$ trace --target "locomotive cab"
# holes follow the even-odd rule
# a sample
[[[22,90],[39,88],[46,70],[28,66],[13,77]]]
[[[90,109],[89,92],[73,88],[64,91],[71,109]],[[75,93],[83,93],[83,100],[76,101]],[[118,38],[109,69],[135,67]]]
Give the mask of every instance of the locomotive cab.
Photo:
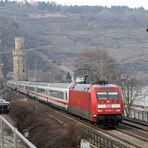
[[[114,126],[118,125],[118,123],[122,121],[123,108],[122,95],[121,91],[119,87],[115,85],[114,85],[109,84],[105,85],[97,87],[94,88],[94,93],[92,93],[96,99],[93,101],[96,101],[97,106],[96,107],[97,111],[96,109],[97,118],[96,121],[102,125],[106,126],[111,125],[109,126]]]

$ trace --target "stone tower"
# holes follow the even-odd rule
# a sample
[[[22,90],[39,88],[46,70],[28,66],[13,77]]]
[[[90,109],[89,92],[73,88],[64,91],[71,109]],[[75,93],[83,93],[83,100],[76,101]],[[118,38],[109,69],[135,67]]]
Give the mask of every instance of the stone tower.
[[[15,40],[15,49],[13,51],[13,79],[16,80],[23,81],[27,80],[27,74],[26,59],[26,52],[24,48],[24,38],[20,37],[16,37]]]

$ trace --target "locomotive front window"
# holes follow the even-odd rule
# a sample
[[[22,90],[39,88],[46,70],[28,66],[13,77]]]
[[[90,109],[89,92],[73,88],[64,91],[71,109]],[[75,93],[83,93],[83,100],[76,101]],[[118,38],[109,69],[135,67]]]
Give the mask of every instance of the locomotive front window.
[[[108,97],[107,92],[98,92],[97,95],[98,100],[108,100]]]
[[[97,92],[97,98],[99,101],[104,100],[117,100],[118,98],[118,92]]]
[[[108,92],[109,101],[110,100],[117,100],[118,98],[118,92]]]

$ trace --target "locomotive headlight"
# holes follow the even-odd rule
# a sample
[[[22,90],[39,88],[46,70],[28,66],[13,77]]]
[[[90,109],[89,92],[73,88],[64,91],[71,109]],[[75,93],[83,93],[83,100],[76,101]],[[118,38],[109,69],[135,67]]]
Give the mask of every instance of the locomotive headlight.
[[[120,112],[120,109],[116,109],[116,112]]]
[[[97,115],[93,115],[93,117],[97,117]]]
[[[100,110],[99,108],[98,112],[102,112],[101,108]]]

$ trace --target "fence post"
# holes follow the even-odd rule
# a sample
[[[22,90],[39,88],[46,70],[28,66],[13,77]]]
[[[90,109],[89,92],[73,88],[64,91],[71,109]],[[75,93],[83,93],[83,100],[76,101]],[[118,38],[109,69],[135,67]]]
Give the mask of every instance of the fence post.
[[[15,131],[16,129],[13,130],[14,142],[14,148],[17,148],[17,136]]]
[[[142,111],[142,119],[144,122],[145,118],[145,115]]]
[[[136,113],[134,109],[134,118],[136,118]]]
[[[81,148],[90,148],[90,142],[86,141],[88,140],[82,139],[81,138],[80,147]]]
[[[3,135],[4,137],[3,132],[3,122],[1,118],[1,136],[2,148],[4,148],[4,138]]]

